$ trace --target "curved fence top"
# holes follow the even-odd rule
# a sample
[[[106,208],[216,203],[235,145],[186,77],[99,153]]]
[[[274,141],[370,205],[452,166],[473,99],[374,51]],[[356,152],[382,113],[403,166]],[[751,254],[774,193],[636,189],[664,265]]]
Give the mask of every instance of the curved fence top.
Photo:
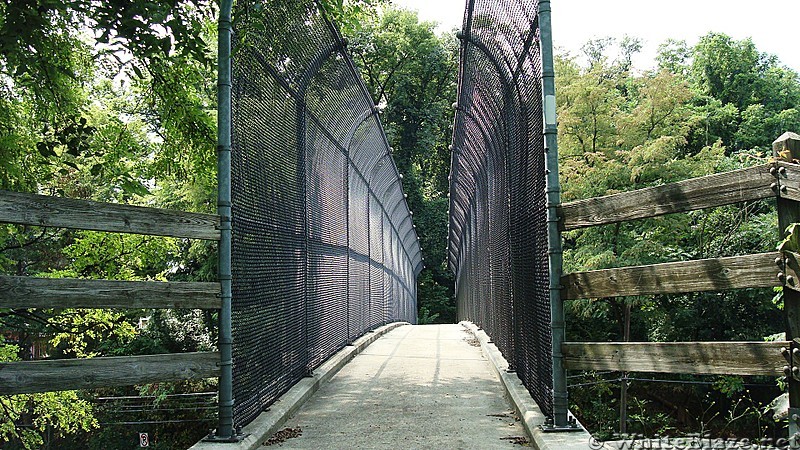
[[[455,272],[459,318],[473,321],[486,329],[544,411],[549,414],[552,409],[552,356],[548,288],[547,225],[545,186],[545,158],[542,107],[542,62],[540,50],[537,0],[468,0],[463,28],[458,37],[462,40],[457,108],[453,140],[448,251],[450,268]]]
[[[345,41],[315,1],[242,0],[234,5],[232,113],[232,166],[234,413],[237,424],[246,424],[304,376],[345,345],[367,331],[390,321],[416,321],[416,278],[423,266],[421,251],[398,173],[376,108],[347,51]]]

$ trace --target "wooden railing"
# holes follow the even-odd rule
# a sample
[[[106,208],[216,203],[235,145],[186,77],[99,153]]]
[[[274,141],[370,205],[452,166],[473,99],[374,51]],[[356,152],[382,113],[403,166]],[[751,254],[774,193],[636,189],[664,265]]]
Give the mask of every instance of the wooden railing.
[[[732,375],[762,375],[775,376],[782,375],[786,362],[781,354],[781,348],[789,345],[784,342],[697,342],[691,343],[679,342],[657,343],[645,342],[617,343],[578,343],[568,342],[564,344],[565,362],[569,369],[584,370],[608,370],[630,372],[687,373],[701,375],[725,374]]]
[[[798,337],[797,332],[800,328],[800,297],[793,292],[800,290],[800,256],[791,252],[771,252],[760,254],[610,269],[566,274],[562,279],[562,299],[599,298],[783,286],[788,320],[787,339]],[[562,229],[569,230],[690,211],[768,198],[778,198],[778,209],[782,230],[790,223],[800,220],[800,165],[782,161],[635,191],[567,203],[561,207]],[[617,343],[593,342],[565,342],[562,347],[565,367],[572,370],[601,370],[697,374],[762,375],[785,375],[790,371],[784,349],[790,347],[790,341],[774,342],[621,342]],[[775,155],[787,151],[796,156],[800,148],[800,136],[788,132],[773,144]]]
[[[0,191],[0,222],[25,225],[126,233],[210,240],[220,240],[220,218],[215,215],[192,213],[154,208],[106,203],[5,191]]]
[[[220,373],[218,352],[189,353],[137,356],[7,362],[0,362],[0,395],[94,388],[215,377]],[[219,216],[161,209],[96,202],[5,191],[0,191],[0,222],[32,226],[65,228],[209,240],[220,240]],[[70,279],[53,279],[7,276],[0,276],[0,308],[87,308],[110,309],[166,309],[171,308],[220,309],[220,284],[201,282],[148,282]]]
[[[779,252],[760,254],[629,267],[591,271],[568,274],[561,279],[564,290],[561,295],[565,299],[598,298],[727,290],[734,289],[783,286],[777,276],[779,270],[775,260],[781,256]]]
[[[772,197],[776,195],[771,186],[777,180],[771,172],[776,171],[776,164],[765,164],[749,168],[697,178],[650,188],[576,201],[561,205],[562,229],[568,230],[660,216],[667,214],[691,211]]]

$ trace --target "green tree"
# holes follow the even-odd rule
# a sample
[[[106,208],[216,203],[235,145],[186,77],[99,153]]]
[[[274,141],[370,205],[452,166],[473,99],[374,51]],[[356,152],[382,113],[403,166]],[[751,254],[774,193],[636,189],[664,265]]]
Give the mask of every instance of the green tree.
[[[212,211],[215,183],[213,46],[215,39],[213,2],[195,1],[147,2],[112,2],[31,0],[0,2],[0,110],[0,188],[103,201],[164,206],[197,211]],[[169,267],[189,268],[182,262],[213,259],[211,246],[167,239],[0,225],[0,273],[16,275],[141,280],[165,279],[173,275]],[[132,352],[132,342],[143,338],[134,326],[147,311],[1,309],[0,322],[4,335],[13,338],[6,360],[34,357],[28,350],[33,344],[46,346],[50,357],[85,357]],[[0,441],[28,448],[59,444],[97,427],[88,395],[82,391],[0,397],[5,413],[0,420]],[[85,440],[74,445],[85,449]]]
[[[614,48],[614,40],[599,40],[588,46],[590,65],[583,67],[566,56],[557,61],[560,152],[564,201],[606,195],[767,162],[763,152],[796,116],[798,79],[792,71],[780,67],[775,57],[760,54],[749,41],[737,41],[712,33],[691,49],[683,43],[671,41],[660,47],[659,70],[640,74],[618,69],[625,56],[614,57],[607,53]],[[777,224],[773,205],[763,201],[573,231],[565,234],[565,270],[576,271],[763,252],[774,249]],[[768,289],[739,291],[568,301],[569,340],[622,341],[629,310],[632,341],[758,340],[774,333],[781,314]],[[719,418],[730,404],[730,383],[719,383],[719,387],[690,390],[669,385],[662,388],[632,390],[633,402],[641,409],[635,416],[661,419],[631,424],[629,431],[651,432],[665,425],[695,432],[694,425],[662,411],[670,408],[668,399],[682,395],[699,405],[698,417],[706,407],[720,412]],[[603,383],[575,390],[576,409],[598,431],[607,432],[615,427],[618,415],[612,411],[617,393]],[[749,425],[740,431],[750,436],[762,433],[760,426]],[[711,430],[727,426],[717,419]],[[746,417],[754,417],[755,405]]]
[[[750,38],[739,41],[721,33],[711,33],[701,38],[692,51],[692,60],[688,72],[691,83],[699,94],[696,103],[704,108],[705,126],[699,128],[694,142],[722,139],[724,145],[732,152],[757,147],[764,149],[769,142],[784,131],[798,127],[796,108],[800,101],[800,86],[797,73],[790,69],[781,66],[775,56],[759,52]]]
[[[204,0],[110,1],[0,0],[0,189],[212,213],[216,204],[216,2]],[[207,242],[0,225],[0,273],[24,276],[150,280],[215,281],[215,245]],[[49,357],[99,356],[206,350],[214,347],[214,314],[180,311],[33,310],[1,309],[0,328],[20,346],[4,345],[4,360],[33,358],[28,349],[42,338],[48,343]],[[93,414],[108,418],[107,412],[91,408],[92,393],[79,392],[1,397],[0,401],[7,411],[0,419],[0,441],[15,447],[37,448],[43,443],[68,448],[102,448],[106,445],[127,445],[111,428],[89,433],[97,424]],[[374,12],[382,0],[322,0],[319,5],[350,34],[359,31],[362,17]],[[214,388],[201,383],[165,384],[141,387],[146,394]],[[187,433],[171,431],[172,445],[181,449],[199,437],[196,430]],[[138,395],[136,390],[124,388],[103,391],[108,395]],[[270,7],[293,7],[293,2],[270,2]],[[146,329],[137,329],[141,317],[151,318]]]

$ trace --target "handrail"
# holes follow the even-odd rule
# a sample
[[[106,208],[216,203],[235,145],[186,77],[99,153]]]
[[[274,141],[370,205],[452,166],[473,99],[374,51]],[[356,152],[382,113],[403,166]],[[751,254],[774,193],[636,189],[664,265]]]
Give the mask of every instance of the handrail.
[[[569,230],[659,216],[672,213],[685,212],[719,206],[774,197],[779,193],[775,186],[777,179],[777,164],[765,164],[757,166],[648,188],[566,203],[561,206],[562,229]]]

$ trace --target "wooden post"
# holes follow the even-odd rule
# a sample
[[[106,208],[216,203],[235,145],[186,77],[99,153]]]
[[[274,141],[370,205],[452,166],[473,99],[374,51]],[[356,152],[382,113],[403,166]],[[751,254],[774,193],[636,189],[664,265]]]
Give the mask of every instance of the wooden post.
[[[786,339],[788,341],[800,337],[800,292],[784,288],[783,293]],[[800,425],[795,418],[800,410],[800,382],[795,381],[791,375],[787,377],[788,381],[789,411],[789,428],[790,448],[800,448],[800,441],[796,437],[796,433],[800,432]],[[773,153],[776,159],[790,163],[796,163],[800,158],[800,135],[791,132],[787,132],[773,142]],[[779,237],[782,241],[786,236],[786,229],[793,223],[800,222],[800,205],[795,201],[783,198],[779,195],[777,201],[777,208],[779,227]],[[779,187],[781,182],[781,173],[776,171]]]

